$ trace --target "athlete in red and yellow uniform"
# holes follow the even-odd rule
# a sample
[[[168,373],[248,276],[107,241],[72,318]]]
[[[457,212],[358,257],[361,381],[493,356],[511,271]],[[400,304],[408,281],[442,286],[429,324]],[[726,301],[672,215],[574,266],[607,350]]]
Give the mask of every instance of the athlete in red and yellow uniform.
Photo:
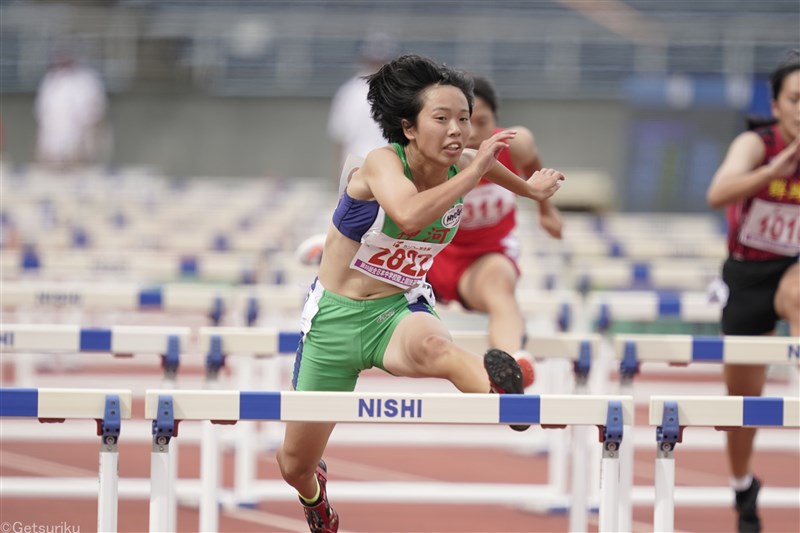
[[[787,320],[792,337],[800,337],[800,265],[797,260],[800,248],[800,56],[795,52],[771,74],[773,125],[741,133],[732,143],[707,192],[708,204],[714,208],[726,206],[729,226],[729,256],[723,266],[722,277],[729,289],[729,296],[722,314],[722,332],[727,335],[772,335],[779,319]],[[756,504],[760,483],[752,474],[750,463],[755,431],[749,427],[727,432],[728,452],[740,532],[757,532],[761,530]],[[766,365],[725,365],[725,377],[728,393],[737,396],[760,396],[766,377]]]

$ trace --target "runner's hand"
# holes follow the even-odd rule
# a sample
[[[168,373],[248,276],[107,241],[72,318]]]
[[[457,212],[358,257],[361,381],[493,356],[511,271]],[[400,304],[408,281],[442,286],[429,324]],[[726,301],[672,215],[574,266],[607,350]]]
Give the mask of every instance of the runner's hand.
[[[478,172],[478,176],[484,176],[495,163],[498,155],[501,150],[509,146],[508,142],[516,136],[516,130],[504,130],[495,134],[481,143],[472,162]]]
[[[542,168],[534,173],[527,181],[529,185],[533,188],[534,194],[534,199],[541,201],[548,199],[552,196],[559,190],[561,183],[565,178],[563,174],[557,170],[546,168]]]

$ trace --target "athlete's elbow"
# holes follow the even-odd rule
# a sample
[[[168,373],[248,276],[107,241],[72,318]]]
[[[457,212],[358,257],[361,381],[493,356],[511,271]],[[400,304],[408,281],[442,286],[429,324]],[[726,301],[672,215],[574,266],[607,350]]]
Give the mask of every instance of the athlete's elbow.
[[[409,235],[414,235],[420,231],[424,225],[419,220],[411,219],[404,219],[402,220],[395,220],[395,222],[398,227],[404,234]]]
[[[717,209],[723,207],[724,203],[722,199],[718,193],[710,188],[706,194],[706,201],[709,208],[713,209]]]
[[[422,219],[424,218],[423,214],[413,208],[413,206],[405,206],[404,209],[395,210],[391,212],[387,211],[387,216],[391,219],[401,232],[407,235],[412,235],[419,231],[426,225]]]

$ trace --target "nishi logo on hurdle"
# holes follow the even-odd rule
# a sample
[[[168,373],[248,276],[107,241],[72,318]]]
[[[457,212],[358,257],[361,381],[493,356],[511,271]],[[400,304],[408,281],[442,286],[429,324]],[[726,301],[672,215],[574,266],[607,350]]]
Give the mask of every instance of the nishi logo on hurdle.
[[[536,424],[546,427],[585,425],[600,427],[604,450],[602,462],[600,517],[600,531],[617,530],[617,500],[619,488],[618,452],[623,438],[622,427],[633,420],[633,403],[631,397],[564,395],[510,395],[442,393],[411,394],[310,392],[292,392],[155,390],[146,392],[145,418],[153,421],[155,443],[151,459],[151,504],[150,525],[152,530],[160,530],[168,523],[171,506],[169,497],[174,480],[171,476],[169,443],[178,433],[178,423],[185,421],[211,421],[222,423],[265,420],[331,422],[454,424]],[[378,501],[393,498],[403,501],[424,496],[424,501],[431,502],[439,498],[453,498],[454,491],[426,491],[419,483],[385,488],[386,494],[374,486],[344,481],[337,484],[337,498],[364,501]],[[497,499],[497,503],[530,498],[553,498],[546,490],[534,491],[532,487],[496,485],[490,495],[473,493],[466,500],[485,501],[488,496]],[[255,490],[262,499],[295,497],[282,482],[263,482]],[[408,405],[416,416],[364,416],[371,411],[373,415],[379,405]],[[217,505],[216,497],[211,504]]]

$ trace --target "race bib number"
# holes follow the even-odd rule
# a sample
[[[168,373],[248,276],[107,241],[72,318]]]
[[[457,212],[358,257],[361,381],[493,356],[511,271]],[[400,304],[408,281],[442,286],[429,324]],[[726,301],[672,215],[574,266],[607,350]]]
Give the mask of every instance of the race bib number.
[[[433,258],[440,250],[444,248],[445,244],[394,239],[376,231],[366,233],[362,244],[351,262],[350,267],[372,278],[406,289],[418,286],[422,283],[433,262]]]
[[[464,197],[464,209],[460,226],[467,229],[491,226],[513,211],[516,205],[516,197],[514,193],[493,183],[478,186]]]
[[[800,205],[774,203],[759,199],[755,199],[739,234],[739,241],[746,246],[782,255],[793,256],[800,253]]]

